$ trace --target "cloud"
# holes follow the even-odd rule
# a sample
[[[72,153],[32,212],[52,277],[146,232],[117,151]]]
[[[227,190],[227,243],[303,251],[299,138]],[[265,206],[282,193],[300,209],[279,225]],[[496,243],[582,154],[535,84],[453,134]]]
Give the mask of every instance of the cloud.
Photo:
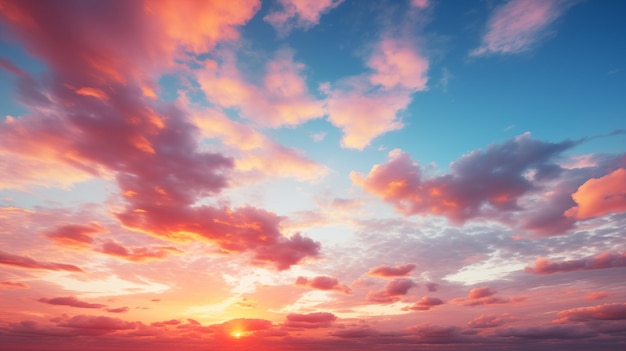
[[[586,219],[600,217],[612,213],[617,213],[626,212],[626,169],[620,168],[600,178],[594,178],[589,180],[579,187],[577,191],[572,196],[573,200],[577,203],[577,206],[570,208],[565,214],[580,219]]]
[[[577,187],[578,182],[584,182],[583,177],[597,169],[567,172],[553,160],[578,143],[570,141],[550,143],[535,140],[527,133],[498,144],[489,145],[485,150],[474,150],[450,164],[450,173],[428,178],[424,177],[422,168],[410,158],[408,154],[398,150],[391,151],[387,163],[375,165],[367,175],[351,171],[352,182],[394,206],[397,211],[405,215],[430,214],[444,216],[455,224],[461,224],[471,219],[482,218],[497,220],[509,225],[517,223],[520,227],[542,233],[559,234],[572,227],[575,221],[564,216],[563,211],[571,206],[570,189]],[[538,196],[549,184],[556,190],[543,197]]]
[[[235,161],[235,170],[245,182],[257,182],[268,177],[293,177],[302,181],[313,181],[319,179],[328,173],[328,169],[322,165],[309,158],[300,150],[283,146],[275,142],[249,125],[229,118],[222,112],[209,108],[200,109],[190,106],[189,100],[185,98],[180,100],[187,108],[197,126],[201,129],[202,135],[206,138],[219,138],[224,144],[237,150],[239,155]]]
[[[327,105],[328,121],[343,131],[341,142],[342,147],[361,150],[370,144],[371,140],[389,131],[401,129],[403,125],[398,114],[407,108],[411,101],[412,93],[425,90],[428,79],[427,74],[429,62],[415,46],[409,38],[384,38],[377,43],[373,52],[367,61],[367,66],[371,69],[370,73],[348,78],[332,87],[328,86],[321,90],[327,94]]]
[[[225,322],[220,325],[225,331],[229,333],[233,331],[244,332],[250,332],[264,330],[268,329],[272,327],[272,322],[268,320],[261,319],[257,319],[239,318],[240,319],[235,319]]]
[[[340,292],[346,294],[351,294],[352,290],[347,285],[341,284],[337,278],[326,276],[318,276],[311,278],[300,276],[296,279],[295,286],[300,287],[305,287],[313,289],[322,290],[330,290]]]
[[[37,300],[41,302],[54,305],[63,305],[72,307],[97,309],[101,308],[106,307],[106,305],[89,303],[79,300],[73,296],[66,296],[68,297],[63,297],[49,298],[43,297]]]
[[[20,157],[60,163],[93,175],[115,180],[122,198],[114,215],[124,227],[173,241],[204,240],[215,244],[221,251],[232,253],[253,252],[252,258],[256,264],[273,264],[281,271],[308,258],[316,258],[321,247],[318,243],[299,234],[284,236],[279,229],[280,216],[252,207],[235,208],[198,205],[201,200],[215,196],[228,186],[235,165],[233,159],[222,154],[200,150],[198,130],[184,110],[173,103],[156,101],[145,86],[155,83],[145,78],[173,66],[175,57],[182,60],[187,56],[182,51],[204,52],[213,48],[217,41],[237,39],[236,25],[244,24],[258,10],[259,2],[223,3],[219,1],[195,2],[180,6],[170,1],[154,1],[144,6],[137,2],[103,2],[97,10],[90,6],[51,3],[33,8],[30,2],[10,3],[12,17],[5,21],[11,34],[48,67],[51,79],[41,80],[20,91],[20,98],[29,108],[30,113],[0,125],[0,149]],[[304,87],[297,76],[301,66],[291,61],[292,55],[280,54],[269,65],[267,82],[280,96],[267,107],[283,109],[291,117],[290,107],[280,103],[282,99],[300,98],[297,89]],[[90,31],[72,31],[86,22],[90,23]],[[193,19],[203,24],[188,27]],[[27,26],[28,21],[37,22],[38,26]],[[47,16],[56,12],[60,16]]]
[[[140,247],[128,249],[113,240],[107,240],[96,250],[109,255],[119,257],[130,261],[137,262],[166,258],[170,254],[179,254],[183,252],[175,247],[168,246],[148,247]]]
[[[500,316],[492,314],[481,315],[471,320],[467,323],[469,327],[474,328],[491,328],[503,325],[514,318],[509,314],[505,313]]]
[[[58,326],[71,328],[84,329],[90,329],[99,330],[105,332],[111,332],[119,330],[128,330],[135,329],[138,323],[134,322],[130,322],[115,318],[103,316],[78,315],[60,322]]]
[[[424,296],[418,301],[413,304],[413,305],[405,307],[401,310],[406,310],[406,311],[410,310],[417,311],[426,311],[431,309],[436,306],[444,304],[444,301],[441,299],[432,297]]]
[[[323,328],[330,327],[337,318],[334,314],[326,312],[313,312],[315,313],[302,314],[294,313],[288,314],[286,318],[287,320],[284,325],[291,328],[303,328],[307,329],[312,328]]]
[[[367,296],[367,300],[375,303],[386,304],[396,302],[401,300],[403,296],[407,294],[409,289],[416,286],[416,284],[413,280],[405,278],[396,278],[388,283],[382,290],[375,292],[371,291]]]
[[[516,327],[496,330],[494,335],[502,337],[514,337],[519,338],[540,340],[545,339],[582,339],[594,337],[597,333],[585,327],[577,325],[573,325],[563,326],[560,325],[556,326],[547,326],[525,327]]]
[[[626,320],[626,303],[615,303],[611,304],[606,304],[589,307],[575,308],[561,311],[557,313],[557,320],[554,322],[561,323],[571,321],[575,322],[597,320]]]
[[[543,257],[538,258],[532,267],[530,266],[526,267],[525,271],[529,273],[540,274],[549,274],[563,272],[568,272],[586,270],[605,269],[619,267],[626,267],[626,254],[605,252],[594,256],[580,259],[555,262]]]
[[[0,289],[9,289],[7,290],[16,289],[27,289],[31,287],[28,284],[20,282],[6,281],[0,281]]]
[[[511,0],[495,10],[489,19],[486,32],[479,47],[470,52],[470,56],[477,56],[497,53],[502,54],[517,54],[533,48],[536,43],[545,37],[550,26],[565,11],[569,5],[568,1],[556,0]]]
[[[223,53],[219,64],[207,64],[198,74],[198,81],[209,102],[223,108],[236,108],[240,117],[247,119],[264,128],[268,127],[277,128],[283,126],[296,126],[309,120],[324,117],[323,102],[314,98],[309,92],[304,73],[306,67],[301,63],[294,60],[294,51],[283,49],[276,52],[274,56],[266,63],[264,75],[258,84],[249,83],[243,76],[236,64],[235,54],[228,52]]]
[[[270,24],[282,35],[288,34],[292,29],[297,28],[307,30],[318,24],[322,15],[330,11],[343,2],[343,0],[278,0],[278,5],[267,14],[263,19]]]
[[[372,337],[376,337],[380,334],[378,331],[366,326],[364,327],[359,327],[343,329],[336,330],[328,334],[331,336],[340,337],[338,338],[356,339]]]
[[[111,313],[125,313],[129,311],[131,309],[128,307],[121,307],[117,308],[108,308],[104,310],[108,312]]]
[[[418,336],[422,338],[433,339],[445,339],[457,337],[461,335],[461,328],[454,326],[442,326],[434,325],[430,323],[422,323],[417,325],[407,327],[406,329],[410,334]]]
[[[0,251],[0,264],[2,264],[20,268],[33,269],[38,269],[58,271],[81,272],[85,272],[78,267],[74,265],[58,263],[48,262],[40,262],[33,259],[29,257],[10,254],[2,251]]]
[[[474,288],[469,291],[467,299],[461,298],[457,298],[449,301],[450,303],[463,305],[464,306],[476,306],[498,304],[503,304],[520,302],[526,299],[523,297],[519,297],[503,298],[494,296],[495,292],[490,287],[486,286],[484,287]]]
[[[61,245],[76,247],[83,247],[90,246],[93,241],[92,235],[106,232],[106,229],[96,222],[92,222],[87,225],[72,224],[62,225],[50,230],[43,232],[44,236]]]
[[[599,291],[597,292],[593,292],[586,295],[585,298],[587,300],[598,300],[603,299],[609,296],[608,293],[607,293],[603,291]]]
[[[407,264],[392,266],[379,266],[371,268],[366,274],[370,276],[383,277],[392,277],[405,276],[409,275],[415,268],[417,264],[409,263]]]

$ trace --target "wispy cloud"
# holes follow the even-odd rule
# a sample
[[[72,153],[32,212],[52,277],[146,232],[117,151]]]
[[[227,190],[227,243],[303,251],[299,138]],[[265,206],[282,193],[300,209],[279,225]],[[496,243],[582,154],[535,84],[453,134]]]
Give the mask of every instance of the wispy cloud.
[[[488,22],[486,32],[483,37],[481,45],[470,52],[470,56],[478,56],[490,54],[514,54],[523,52],[530,49],[547,35],[551,24],[571,5],[571,1],[559,0],[511,0],[498,8],[493,12]]]

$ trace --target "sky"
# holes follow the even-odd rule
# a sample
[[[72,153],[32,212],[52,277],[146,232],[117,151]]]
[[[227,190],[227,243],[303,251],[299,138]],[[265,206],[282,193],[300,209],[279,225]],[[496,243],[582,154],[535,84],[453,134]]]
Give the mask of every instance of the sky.
[[[388,351],[487,350],[624,350],[626,346],[626,115],[626,3],[618,0],[396,0],[232,0],[101,0],[77,1],[0,0],[0,345],[3,350],[384,350]]]

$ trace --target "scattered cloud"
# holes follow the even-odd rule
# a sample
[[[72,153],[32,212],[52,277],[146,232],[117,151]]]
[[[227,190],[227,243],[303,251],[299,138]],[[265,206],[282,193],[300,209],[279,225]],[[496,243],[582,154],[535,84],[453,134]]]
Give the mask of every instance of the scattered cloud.
[[[342,3],[344,0],[277,0],[278,4],[263,19],[272,25],[281,35],[285,35],[295,28],[307,30],[319,23],[322,15],[330,11]]]

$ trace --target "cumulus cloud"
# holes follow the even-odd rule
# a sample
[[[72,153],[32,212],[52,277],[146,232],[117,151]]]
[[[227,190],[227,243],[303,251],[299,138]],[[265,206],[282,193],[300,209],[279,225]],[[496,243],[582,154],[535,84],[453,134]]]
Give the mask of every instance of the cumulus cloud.
[[[409,275],[415,269],[417,265],[412,263],[407,264],[392,266],[386,266],[384,265],[371,268],[366,274],[370,276],[383,277],[392,277],[405,276]]]
[[[614,303],[612,304],[606,304],[589,307],[576,308],[565,310],[558,312],[556,322],[561,323],[571,321],[575,322],[597,320],[626,320],[626,303]]]
[[[37,261],[29,257],[10,254],[2,251],[0,251],[0,264],[21,268],[32,269],[38,269],[58,271],[81,272],[85,272],[75,265],[59,263],[47,262],[43,262]]]
[[[626,267],[626,253],[616,253],[606,252],[593,256],[575,260],[553,261],[543,257],[538,258],[534,263],[534,266],[529,266],[525,268],[525,271],[529,273],[540,274],[549,274],[563,272],[568,272],[586,270],[605,269],[619,267]]]
[[[318,276],[311,278],[300,276],[296,279],[295,286],[299,287],[303,287],[320,290],[328,290],[340,292],[346,294],[351,294],[352,292],[351,288],[346,285],[340,283],[338,279],[333,277],[325,276]]]
[[[571,196],[577,205],[568,210],[566,214],[574,217],[578,219],[586,219],[600,217],[612,213],[617,213],[626,212],[626,169],[620,168],[602,177],[590,179],[578,188],[578,190]]]
[[[154,71],[171,67],[181,48],[197,53],[213,49],[217,41],[232,40],[238,37],[237,26],[249,20],[259,7],[258,1],[236,3],[215,1],[194,2],[180,6],[170,1],[149,2],[146,7],[134,2],[103,2],[97,12],[93,7],[66,3],[49,3],[42,6],[26,1],[9,4],[11,17],[5,22],[12,35],[49,68],[52,79],[39,81],[20,91],[20,99],[29,107],[30,113],[0,125],[0,149],[20,157],[57,162],[97,176],[105,176],[116,181],[124,202],[114,215],[125,227],[174,241],[200,239],[215,243],[223,252],[236,253],[252,251],[255,264],[272,264],[281,270],[318,255],[320,244],[299,234],[284,236],[277,227],[281,219],[273,213],[250,207],[234,209],[226,207],[198,206],[197,202],[209,196],[214,196],[228,186],[234,165],[233,158],[199,149],[199,132],[183,109],[171,103],[156,101],[149,87],[155,83],[145,77]],[[291,57],[285,53],[269,64],[268,84],[284,92],[288,101],[302,85],[290,78],[300,70],[297,64],[288,64]],[[72,31],[87,20],[95,32]],[[108,35],[95,40],[89,34],[104,33]],[[188,27],[192,20],[203,25]],[[106,15],[124,13],[123,17]],[[31,22],[37,22],[38,26],[27,26]],[[60,16],[47,16],[56,12]]]
[[[486,32],[479,47],[470,52],[470,56],[477,56],[497,53],[502,54],[517,54],[528,50],[534,47],[536,43],[545,37],[550,26],[567,8],[571,2],[560,0],[511,0],[496,9],[489,19]]]
[[[334,314],[326,312],[313,312],[315,313],[302,314],[294,313],[288,314],[286,318],[287,320],[284,325],[291,328],[303,328],[307,329],[312,328],[323,328],[330,327],[337,318]]]
[[[409,155],[398,150],[394,150],[389,154],[390,160],[385,164],[374,166],[367,176],[355,172],[351,173],[352,181],[366,190],[393,204],[398,211],[408,215],[426,213],[444,215],[456,223],[462,223],[471,218],[488,215],[489,210],[510,211],[519,209],[518,198],[534,189],[534,185],[524,175],[530,171],[539,173],[546,172],[554,168],[555,164],[550,162],[551,158],[574,145],[574,142],[546,143],[531,139],[529,134],[524,134],[501,144],[490,145],[486,150],[477,150],[465,155],[450,165],[452,173],[424,180],[420,166],[411,160]]]
[[[261,82],[257,84],[250,83],[243,76],[236,64],[235,55],[231,53],[224,53],[219,65],[215,64],[208,64],[198,75],[198,81],[210,102],[223,108],[237,108],[241,117],[252,121],[259,126],[266,127],[296,126],[309,120],[323,117],[324,113],[323,102],[313,97],[310,93],[306,84],[305,67],[302,63],[295,61],[293,50],[283,49],[276,52],[273,58],[268,61]]]
[[[80,308],[87,308],[96,309],[105,307],[107,306],[102,304],[88,303],[80,300],[73,296],[68,296],[66,297],[61,297],[49,298],[43,297],[37,300],[40,302],[55,305],[61,305]]]
[[[403,310],[424,311],[425,311],[429,310],[436,306],[444,304],[443,300],[439,298],[425,296],[421,298],[421,299],[410,306],[404,307]]]
[[[263,19],[272,25],[280,34],[284,35],[288,33],[293,29],[298,28],[306,30],[318,24],[322,15],[330,11],[343,2],[343,0],[278,0],[278,4]]]
[[[525,300],[525,297],[516,297],[506,298],[498,297],[494,296],[496,292],[486,285],[485,287],[474,288],[470,290],[467,298],[457,298],[449,301],[450,303],[463,305],[464,306],[476,306],[498,304],[517,303]]]
[[[399,129],[403,127],[399,114],[400,111],[405,110],[411,101],[412,93],[425,90],[428,79],[427,74],[429,62],[410,40],[405,38],[384,38],[378,42],[373,54],[368,58],[367,65],[373,72],[349,78],[332,87],[329,86],[322,90],[327,94],[327,105],[328,121],[343,131],[341,142],[342,147],[361,150],[370,144],[371,140],[387,132]]]
[[[481,315],[471,320],[467,323],[469,327],[474,328],[491,328],[503,325],[514,318],[509,314],[506,313],[499,316],[498,315],[490,314]]]
[[[413,280],[405,278],[396,278],[385,285],[383,289],[379,291],[371,291],[367,296],[367,300],[375,303],[386,304],[396,302],[401,300],[408,292],[412,288],[416,286],[416,284]]]

